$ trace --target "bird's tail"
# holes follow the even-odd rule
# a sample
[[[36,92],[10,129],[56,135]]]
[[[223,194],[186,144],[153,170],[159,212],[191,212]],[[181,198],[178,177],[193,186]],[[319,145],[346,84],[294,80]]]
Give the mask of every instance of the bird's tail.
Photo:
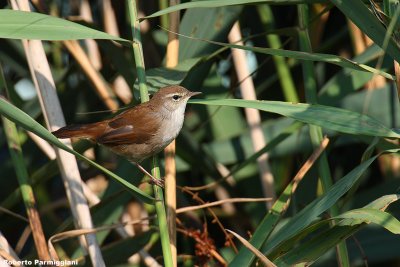
[[[69,125],[61,128],[51,133],[54,135],[58,138],[62,139],[67,138],[79,138],[96,139],[98,135],[102,133],[103,132],[105,127],[103,123],[94,123],[90,124],[74,125]]]

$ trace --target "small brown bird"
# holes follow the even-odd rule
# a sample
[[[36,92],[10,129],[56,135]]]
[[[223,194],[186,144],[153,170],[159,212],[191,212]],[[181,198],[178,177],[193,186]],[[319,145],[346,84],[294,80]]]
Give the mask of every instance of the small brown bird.
[[[154,183],[159,184],[159,180],[157,180],[142,167],[139,163],[145,159],[160,152],[177,137],[183,125],[186,104],[190,97],[200,94],[200,92],[191,92],[183,87],[174,85],[162,88],[154,94],[150,101],[138,105],[110,119],[90,124],[76,125],[71,125],[63,127],[52,133],[59,138],[86,138],[109,148],[115,153],[123,156],[138,166],[138,168],[152,179]]]

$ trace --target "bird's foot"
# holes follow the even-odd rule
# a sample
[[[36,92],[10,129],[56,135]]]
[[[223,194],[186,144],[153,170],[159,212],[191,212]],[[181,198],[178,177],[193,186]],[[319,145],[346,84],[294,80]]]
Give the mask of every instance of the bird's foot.
[[[162,179],[158,179],[152,176],[151,175],[149,183],[153,185],[156,185],[162,188],[164,188],[164,179],[160,178]]]
[[[164,188],[164,179],[158,179],[156,178],[146,170],[138,163],[137,162],[133,162],[138,168],[141,172],[148,176],[150,179],[149,183],[155,185],[160,186],[158,187]]]

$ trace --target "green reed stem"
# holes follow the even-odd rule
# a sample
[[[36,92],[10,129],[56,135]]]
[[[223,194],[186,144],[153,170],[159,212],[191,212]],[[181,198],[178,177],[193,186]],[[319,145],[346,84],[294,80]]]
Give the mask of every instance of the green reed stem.
[[[295,103],[299,103],[299,100],[290,70],[290,66],[286,62],[285,58],[278,56],[272,56],[277,72],[279,79],[283,92],[286,101]],[[274,18],[273,13],[269,5],[258,5],[257,10],[265,31],[273,30]],[[282,44],[278,35],[268,34],[266,37],[268,43],[271,48],[282,49]]]
[[[20,143],[19,136],[17,129],[16,124],[5,117],[1,116],[4,130],[8,145],[9,151],[19,185],[20,192],[23,200],[31,229],[38,256],[41,260],[49,260],[50,258],[38,211],[36,208],[36,202],[33,190],[29,180],[29,175],[25,163]],[[5,77],[4,79],[2,66],[0,64],[0,96],[3,96],[7,94]]]
[[[160,16],[161,25],[164,29],[168,28],[169,22],[169,16],[167,15],[164,15]],[[168,0],[159,0],[159,9],[162,10],[168,8]]]
[[[138,78],[141,102],[145,102],[149,100],[148,91],[146,80],[145,67],[142,46],[141,38],[139,21],[137,16],[136,1],[134,0],[127,0],[127,4],[129,12],[133,43],[132,45],[134,56],[137,74]]]
[[[146,78],[140,31],[139,21],[137,15],[136,2],[133,0],[127,0],[127,5],[129,10],[130,22],[133,39],[133,48],[134,56],[138,78],[141,101],[142,103],[149,100],[148,91],[146,83]],[[156,198],[155,207],[157,215],[159,229],[164,262],[163,266],[172,267],[173,263],[169,236],[167,224],[166,210],[165,210],[163,190],[155,184],[153,190]],[[153,156],[153,165],[152,174],[155,178],[160,179],[160,173],[158,160],[157,156]]]
[[[317,104],[317,85],[315,77],[313,61],[303,61],[302,63],[306,101],[311,104]],[[299,42],[301,51],[312,52],[311,42],[307,31],[309,19],[308,14],[308,4],[300,4],[298,7],[300,32],[299,30]],[[317,163],[322,189],[324,193],[328,192],[332,186],[332,179],[326,153],[323,151]],[[339,263],[339,266],[345,267],[350,266],[348,253],[346,243],[346,241],[342,241],[337,246],[337,255]],[[309,124],[311,141],[314,147],[318,147],[323,138],[323,135],[321,127],[310,125]],[[330,210],[331,217],[339,215],[339,208],[335,203]],[[334,220],[331,224],[335,224]]]

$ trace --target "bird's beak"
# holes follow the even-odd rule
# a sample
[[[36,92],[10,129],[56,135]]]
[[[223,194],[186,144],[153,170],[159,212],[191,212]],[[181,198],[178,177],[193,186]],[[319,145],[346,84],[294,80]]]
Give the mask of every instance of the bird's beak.
[[[202,92],[190,92],[189,94],[189,98],[190,97],[197,95],[202,94]]]

